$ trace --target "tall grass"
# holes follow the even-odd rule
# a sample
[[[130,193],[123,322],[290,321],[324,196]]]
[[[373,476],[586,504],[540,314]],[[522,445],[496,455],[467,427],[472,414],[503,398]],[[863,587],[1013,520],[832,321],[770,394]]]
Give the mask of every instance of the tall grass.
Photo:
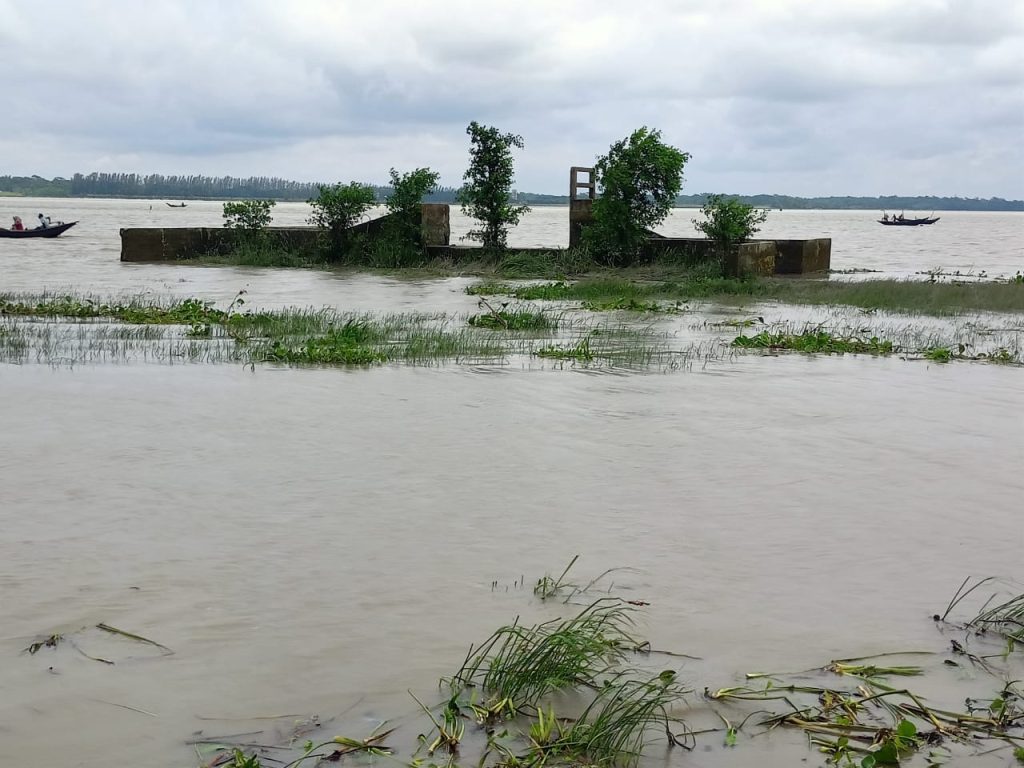
[[[551,621],[528,627],[516,623],[500,628],[479,646],[471,649],[461,667],[451,678],[452,686],[479,688],[488,696],[488,708],[498,711],[513,712],[524,708],[536,710],[542,698],[555,691],[582,686],[599,687],[598,678],[615,667],[636,644],[628,631],[633,625],[631,609],[617,600],[606,598],[592,603],[570,619]]]
[[[491,281],[468,287],[470,293],[483,295],[502,294],[525,300],[579,301],[591,306],[602,308],[619,303],[627,306],[632,301],[642,308],[645,300],[668,300],[683,301],[697,299],[724,301],[742,299],[812,305],[848,305],[870,310],[877,309],[935,315],[948,315],[971,311],[1024,312],[1024,284],[1015,281],[939,282],[888,279],[857,281],[838,281],[776,278],[744,279],[708,277],[673,281],[642,282],[618,278],[585,279],[580,281],[519,285]]]
[[[662,729],[670,746],[683,743],[672,733],[670,708],[681,700],[686,691],[676,683],[673,672],[666,672],[647,680],[617,678],[601,687],[595,697],[578,718],[551,743],[538,747],[537,751],[544,755],[554,755],[575,764],[602,766],[633,766],[638,762],[653,730]]]

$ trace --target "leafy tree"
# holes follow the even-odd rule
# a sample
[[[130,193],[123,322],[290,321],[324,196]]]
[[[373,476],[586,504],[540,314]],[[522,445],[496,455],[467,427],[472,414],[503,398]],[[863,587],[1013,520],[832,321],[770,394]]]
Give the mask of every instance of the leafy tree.
[[[390,169],[391,191],[385,202],[385,206],[393,218],[396,233],[404,240],[416,245],[420,243],[421,219],[421,205],[423,198],[436,192],[440,174],[428,168],[419,168],[401,175],[393,168]]]
[[[636,259],[649,235],[649,230],[666,218],[681,188],[683,170],[691,155],[661,141],[661,132],[643,127],[636,130],[627,138],[612,144],[607,155],[600,157],[595,166],[600,195],[593,205],[593,222],[587,227],[585,241],[599,259],[613,266],[627,265]]]
[[[339,184],[327,186],[319,186],[319,195],[309,200],[313,210],[307,222],[328,231],[334,258],[340,258],[350,244],[347,230],[358,223],[363,214],[373,206],[376,201],[376,195],[372,187],[354,182],[345,185]]]
[[[529,206],[513,204],[511,190],[514,176],[512,148],[524,149],[523,137],[509,133],[501,133],[497,128],[481,125],[473,120],[466,129],[471,142],[469,167],[464,175],[465,184],[458,194],[463,213],[480,222],[481,226],[468,234],[468,238],[480,241],[483,247],[492,250],[502,250],[506,248],[509,228],[518,224],[523,214],[529,211]]]
[[[709,239],[714,241],[722,253],[728,253],[759,231],[759,225],[767,220],[767,210],[755,208],[734,198],[728,198],[722,195],[709,195],[702,208],[703,220],[693,219],[694,226]]]
[[[277,203],[272,200],[245,200],[233,202],[227,202],[223,204],[224,227],[244,230],[248,232],[258,232],[270,225],[272,219],[271,210]]]
[[[424,261],[425,254],[422,245],[422,222],[421,205],[423,198],[436,190],[439,174],[428,168],[420,168],[400,175],[393,167],[390,171],[391,181],[390,192],[384,202],[390,216],[384,221],[380,234],[368,243],[366,257],[368,266],[380,268],[399,268],[417,265]]]

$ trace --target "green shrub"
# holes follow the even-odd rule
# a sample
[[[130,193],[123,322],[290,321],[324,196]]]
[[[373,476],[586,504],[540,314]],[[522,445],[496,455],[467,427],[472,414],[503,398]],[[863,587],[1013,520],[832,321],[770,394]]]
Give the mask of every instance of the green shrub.
[[[272,220],[271,210],[277,203],[272,200],[244,200],[240,201],[224,202],[223,209],[224,227],[242,230],[253,233],[258,232],[269,226]]]
[[[509,133],[501,133],[497,128],[481,125],[474,120],[467,128],[471,143],[470,154],[470,164],[464,176],[466,182],[458,194],[463,213],[480,222],[480,226],[469,233],[467,237],[480,242],[485,249],[500,251],[506,249],[509,228],[516,225],[530,207],[523,205],[513,205],[512,186],[514,175],[512,148],[522,149],[524,145],[522,137]]]
[[[338,261],[345,256],[346,252],[357,244],[348,230],[358,223],[360,219],[376,202],[376,196],[372,187],[354,182],[345,185],[339,184],[327,186],[320,186],[318,196],[309,200],[313,211],[307,222],[324,229],[328,232],[330,241],[330,255]]]
[[[585,241],[600,261],[610,266],[627,266],[637,260],[649,235],[649,230],[665,219],[681,189],[683,170],[691,155],[661,141],[661,132],[643,127],[636,130],[627,138],[612,144],[607,155],[599,158],[595,166],[600,195],[593,205],[593,221],[585,230]]]
[[[750,239],[752,235],[759,231],[759,225],[765,222],[768,210],[757,209],[734,198],[728,198],[722,195],[709,195],[702,208],[703,220],[694,219],[694,226],[709,239],[716,243],[718,251],[722,254],[731,252],[740,244]]]

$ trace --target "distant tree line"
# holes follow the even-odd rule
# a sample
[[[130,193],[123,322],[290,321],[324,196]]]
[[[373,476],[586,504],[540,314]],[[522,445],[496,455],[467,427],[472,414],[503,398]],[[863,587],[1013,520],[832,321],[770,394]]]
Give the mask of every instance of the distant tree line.
[[[890,196],[868,197],[860,196],[798,197],[783,195],[728,195],[746,204],[760,208],[777,209],[845,209],[868,210],[908,210],[985,211],[1024,211],[1024,200],[1007,200],[997,197],[985,199],[977,198],[922,196]],[[676,205],[686,207],[701,207],[706,203],[711,193],[677,197]]]
[[[199,175],[173,176],[120,173],[74,174],[71,179],[59,177],[49,180],[39,176],[0,176],[0,194],[43,197],[130,197],[186,199],[271,199],[281,201],[305,201],[317,196],[321,184],[291,181],[275,177],[211,177]],[[730,196],[755,207],[773,209],[846,209],[871,210],[1024,211],[1024,200],[924,196],[906,197],[901,196],[861,197],[848,196],[808,197],[763,194]],[[515,192],[514,203],[531,205],[568,205],[569,196],[521,192]],[[429,202],[458,203],[459,188],[440,187],[424,199]],[[711,193],[676,196],[675,206],[699,208],[706,203]],[[384,201],[392,189],[386,185],[368,185],[373,188],[378,201]]]

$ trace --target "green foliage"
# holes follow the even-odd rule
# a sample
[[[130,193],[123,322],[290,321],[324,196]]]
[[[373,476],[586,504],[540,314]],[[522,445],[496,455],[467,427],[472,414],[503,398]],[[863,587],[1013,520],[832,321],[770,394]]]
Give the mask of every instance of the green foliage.
[[[553,692],[578,686],[597,685],[597,677],[625,657],[627,649],[636,645],[626,631],[632,624],[631,610],[616,600],[606,598],[595,602],[568,620],[555,620],[529,627],[516,624],[501,627],[479,646],[472,648],[467,659],[451,680],[453,688],[477,687],[489,696],[488,710],[512,713],[524,706],[535,710],[543,698]]]
[[[224,227],[244,230],[251,233],[259,232],[271,224],[272,217],[271,210],[277,204],[272,200],[241,200],[243,201],[225,202],[223,208]]]
[[[420,229],[420,206],[424,198],[436,191],[440,174],[428,168],[419,168],[401,175],[393,168],[390,169],[391,191],[385,202],[388,212],[398,219],[411,238],[418,241]]]
[[[827,331],[816,329],[811,329],[798,334],[762,332],[754,336],[737,336],[731,346],[749,349],[790,350],[808,353],[890,354],[894,352],[894,346],[891,341],[884,341],[874,336],[868,339],[837,337]]]
[[[953,357],[953,351],[948,347],[934,347],[924,350],[923,355],[925,358],[934,362],[943,363],[949,363]]]
[[[597,266],[588,249],[584,247],[565,249],[553,249],[549,251],[539,252],[532,250],[520,251],[510,250],[505,252],[497,266],[497,272],[508,277],[541,278],[560,278],[572,275],[583,274],[592,270]]]
[[[509,227],[517,225],[523,215],[530,210],[526,205],[513,205],[512,186],[514,175],[512,148],[524,149],[523,137],[510,133],[501,133],[497,128],[481,125],[473,120],[466,129],[470,139],[470,164],[464,175],[465,184],[458,194],[463,213],[479,222],[481,226],[468,234],[469,239],[478,240],[485,249],[500,251],[506,249]]]
[[[610,147],[608,154],[599,158],[595,167],[601,196],[593,204],[593,221],[585,230],[585,241],[604,264],[620,266],[634,262],[642,249],[650,230],[666,218],[681,188],[683,171],[690,155],[662,142],[660,131],[642,127]]]
[[[379,339],[373,328],[367,322],[349,321],[340,327],[330,330],[323,336],[309,338],[297,346],[290,345],[283,341],[276,342],[268,353],[268,360],[276,362],[314,364],[369,365],[385,361],[386,357],[374,346]]]
[[[570,763],[602,767],[615,766],[635,766],[639,761],[644,747],[649,738],[650,729],[657,726],[665,733],[671,745],[680,743],[671,732],[669,710],[686,692],[674,682],[675,674],[669,670],[647,680],[624,679],[618,678],[606,682],[599,688],[596,696],[579,717],[548,746],[545,751],[567,758]]]
[[[1014,749],[1013,754],[1015,758],[1019,763],[1024,764],[1024,747],[1019,747]]]
[[[571,360],[579,362],[590,362],[594,360],[595,356],[590,343],[590,337],[586,336],[579,341],[574,345],[568,347],[551,345],[538,349],[535,354],[539,357],[560,360]]]
[[[759,231],[759,225],[767,220],[767,211],[755,208],[734,198],[728,198],[721,195],[710,195],[702,208],[703,220],[694,220],[695,227],[708,238],[716,243],[721,252],[731,252],[740,244],[750,239],[752,235]]]
[[[247,756],[242,750],[235,748],[232,753],[232,761],[228,764],[229,768],[262,768],[262,764],[257,755],[253,754]]]
[[[173,301],[165,305],[144,304],[138,301],[129,301],[125,303],[109,303],[69,296],[62,296],[35,302],[21,302],[6,300],[0,297],[0,314],[31,316],[85,318],[107,317],[134,324],[177,324],[188,325],[216,323],[226,320],[229,313],[214,307],[213,302],[190,298]]]
[[[546,313],[527,309],[493,310],[487,312],[470,316],[467,321],[470,326],[500,330],[551,330],[557,326],[557,321],[553,319]]]
[[[439,174],[428,168],[419,168],[400,175],[393,167],[390,171],[391,191],[385,201],[385,206],[389,214],[381,233],[368,244],[367,265],[378,268],[399,268],[424,264],[426,257],[422,246],[421,227],[421,205],[423,198],[436,191]]]
[[[319,187],[319,194],[308,201],[314,210],[308,220],[309,223],[327,230],[330,236],[332,256],[336,259],[342,258],[347,247],[353,246],[353,239],[348,232],[375,203],[376,197],[373,188],[356,182]]]

